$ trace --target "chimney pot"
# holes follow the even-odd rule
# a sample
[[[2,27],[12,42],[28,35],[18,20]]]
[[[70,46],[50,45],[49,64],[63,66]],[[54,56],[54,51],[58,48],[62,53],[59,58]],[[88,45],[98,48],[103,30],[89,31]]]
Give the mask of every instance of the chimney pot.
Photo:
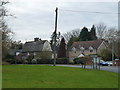
[[[39,38],[34,38],[35,43],[37,41],[39,41]]]

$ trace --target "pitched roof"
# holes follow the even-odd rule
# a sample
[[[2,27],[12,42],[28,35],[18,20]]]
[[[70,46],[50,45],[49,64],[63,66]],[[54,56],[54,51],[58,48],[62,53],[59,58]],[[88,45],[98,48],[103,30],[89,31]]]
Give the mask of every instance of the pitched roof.
[[[47,41],[45,40],[39,40],[41,41],[36,41],[26,42],[23,47],[23,52],[35,52],[42,51],[44,43]]]
[[[84,49],[89,49],[90,46],[94,48],[92,49],[97,49],[101,44],[103,41],[104,40],[96,40],[94,41],[84,41],[74,42],[72,45],[72,47],[75,47],[76,49],[80,49],[80,47],[84,47]]]

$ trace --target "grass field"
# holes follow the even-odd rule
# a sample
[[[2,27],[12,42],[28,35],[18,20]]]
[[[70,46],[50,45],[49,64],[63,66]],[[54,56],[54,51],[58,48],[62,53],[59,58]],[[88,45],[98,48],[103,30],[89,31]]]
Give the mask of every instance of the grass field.
[[[67,67],[53,66],[35,65],[4,65],[3,68],[3,76],[2,80],[3,80],[2,84],[3,88],[117,88],[118,86],[118,74],[116,73],[104,71],[92,70],[87,69],[83,69],[72,67]]]

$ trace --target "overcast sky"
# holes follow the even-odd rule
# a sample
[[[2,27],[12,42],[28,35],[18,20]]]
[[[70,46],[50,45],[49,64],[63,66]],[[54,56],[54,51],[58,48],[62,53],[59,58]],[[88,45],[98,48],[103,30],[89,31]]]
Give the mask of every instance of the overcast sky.
[[[66,32],[70,31],[74,29],[81,28],[85,26],[89,28],[94,24],[96,24],[100,22],[104,22],[108,27],[118,27],[118,15],[115,13],[118,13],[118,5],[117,1],[115,2],[82,2],[79,0],[70,0],[69,2],[62,0],[57,1],[57,0],[34,0],[10,0],[11,3],[10,3],[6,6],[10,13],[14,14],[17,18],[10,17],[8,18],[7,19],[9,27],[15,32],[14,40],[22,40],[23,42],[26,41],[33,40],[34,37],[41,37],[39,38],[46,40],[44,39],[50,40],[50,37],[53,31],[54,31],[55,13],[55,8],[58,7],[58,32],[59,30],[62,34]],[[94,13],[81,12],[77,12],[65,11],[66,10],[80,11],[99,12],[111,12],[110,14]]]

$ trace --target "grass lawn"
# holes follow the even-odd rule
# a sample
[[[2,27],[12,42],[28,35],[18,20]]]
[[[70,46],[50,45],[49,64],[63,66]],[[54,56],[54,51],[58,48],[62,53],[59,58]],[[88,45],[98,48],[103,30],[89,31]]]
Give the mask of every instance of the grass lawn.
[[[73,67],[67,67],[57,66],[53,66],[35,65],[3,65],[3,76],[2,80],[3,80],[2,84],[3,88],[118,88],[118,74],[116,73],[104,71],[93,70],[77,68]]]

